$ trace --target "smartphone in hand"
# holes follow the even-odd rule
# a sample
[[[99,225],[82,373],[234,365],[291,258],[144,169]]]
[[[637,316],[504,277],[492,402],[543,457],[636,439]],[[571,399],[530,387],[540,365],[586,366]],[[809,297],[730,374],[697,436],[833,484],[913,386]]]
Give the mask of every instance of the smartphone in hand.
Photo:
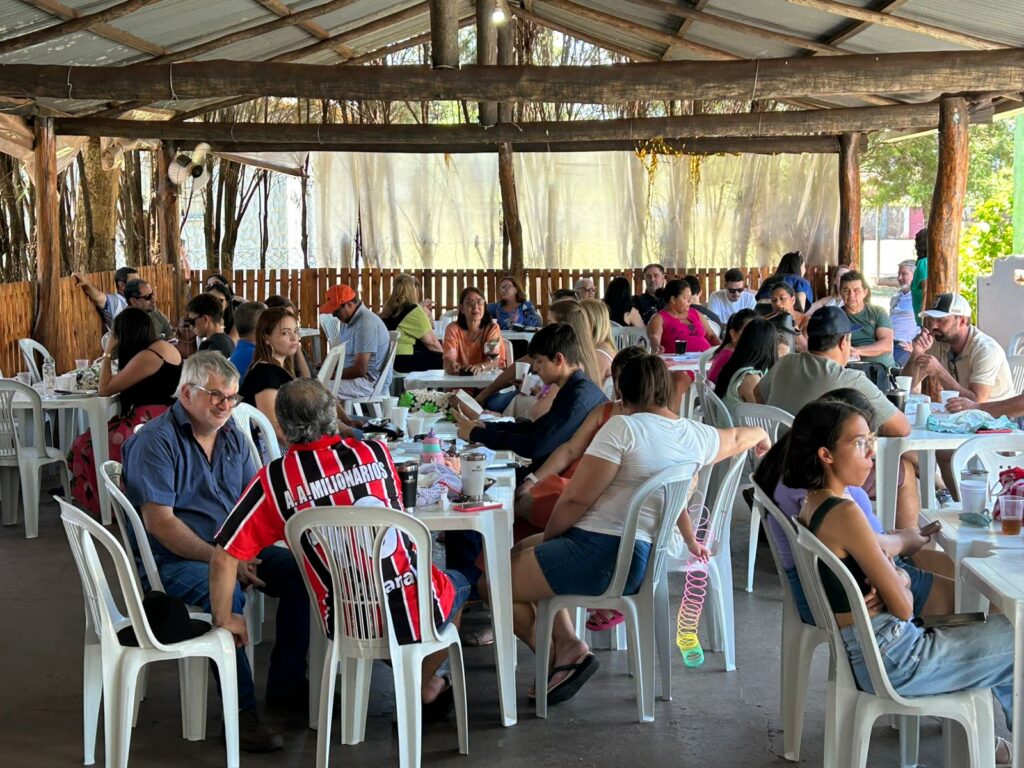
[[[929,537],[937,533],[942,527],[941,521],[936,520],[920,528],[920,534],[925,537]]]

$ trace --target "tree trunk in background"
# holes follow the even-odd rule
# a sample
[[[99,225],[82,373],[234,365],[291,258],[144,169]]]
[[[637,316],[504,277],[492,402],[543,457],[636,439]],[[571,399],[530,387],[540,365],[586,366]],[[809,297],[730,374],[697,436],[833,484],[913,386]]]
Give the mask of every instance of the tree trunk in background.
[[[218,261],[218,244],[216,234],[216,211],[215,202],[221,188],[221,183],[219,179],[216,183],[216,190],[213,182],[208,185],[204,198],[204,216],[203,223],[206,259],[206,269],[211,270],[217,270],[219,266]],[[215,163],[213,157],[208,157],[206,164],[207,173],[214,179]]]
[[[309,167],[309,156],[307,155],[300,182],[301,192],[301,231],[300,240],[303,257],[303,265],[306,269],[310,268],[308,245],[308,189]]]
[[[498,147],[499,173],[499,181],[502,203],[502,221],[508,236],[511,251],[509,262],[511,272],[521,278],[524,272],[523,235],[519,213],[514,170],[514,160],[510,143],[500,143]]]
[[[236,219],[236,215],[238,200],[238,192],[242,170],[240,165],[230,161],[220,160],[220,172],[223,179],[222,187],[218,194],[222,196],[218,220],[218,227],[222,233],[219,242],[219,253],[222,271],[229,271],[233,269],[234,250],[238,235]]]
[[[840,214],[838,233],[838,264],[848,265],[856,269],[860,269],[861,243],[861,188],[860,184],[859,149],[861,133],[843,133],[839,138],[840,145],[839,162],[839,192]]]
[[[117,227],[117,202],[121,184],[121,171],[116,167],[109,171],[103,170],[99,139],[91,138],[79,156],[82,161],[80,165],[83,207],[86,214],[85,230],[87,234],[88,250],[81,261],[83,269],[88,272],[111,270],[115,269],[115,243]]]
[[[942,99],[940,106],[940,118],[938,136],[938,164],[936,181],[928,223],[928,276],[924,305],[928,307],[938,294],[957,290],[960,229],[964,210],[969,150],[969,120],[966,100],[960,97]]]
[[[123,154],[123,176],[119,188],[118,200],[120,209],[126,264],[132,266],[148,264],[149,258],[149,221],[143,203],[141,163],[140,150],[130,151]]]
[[[4,219],[8,232],[8,241],[2,268],[3,281],[18,281],[27,279],[28,271],[28,256],[29,230],[26,226],[26,220],[32,223],[31,200],[23,186],[22,173],[22,164],[9,155],[0,154],[0,196],[3,202]]]
[[[60,245],[58,275],[70,273],[74,264],[74,231],[75,223],[74,196],[71,191],[73,185],[69,183],[71,178],[71,169],[69,168],[57,176],[59,219],[59,230],[58,237]]]
[[[36,117],[34,128],[35,179],[37,208],[36,215],[36,288],[35,319],[32,337],[51,350],[57,349],[61,319],[59,282],[60,272],[60,245],[59,234],[60,202],[58,197],[56,140],[52,118]]]

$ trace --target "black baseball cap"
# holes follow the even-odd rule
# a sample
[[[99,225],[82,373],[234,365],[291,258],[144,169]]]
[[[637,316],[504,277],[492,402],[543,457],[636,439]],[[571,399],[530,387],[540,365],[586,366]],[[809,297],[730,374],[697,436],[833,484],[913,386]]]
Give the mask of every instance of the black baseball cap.
[[[844,335],[859,330],[861,326],[852,323],[849,317],[843,309],[833,306],[827,306],[819,309],[808,320],[806,331],[808,336]]]

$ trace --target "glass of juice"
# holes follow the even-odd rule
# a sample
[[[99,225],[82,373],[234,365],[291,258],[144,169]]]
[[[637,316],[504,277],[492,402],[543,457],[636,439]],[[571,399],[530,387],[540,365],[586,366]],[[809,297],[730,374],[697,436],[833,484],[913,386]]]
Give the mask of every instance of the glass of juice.
[[[1008,496],[1004,496],[999,498],[999,502],[1001,521],[1001,534],[1014,536],[1021,534],[1022,522],[1022,515],[1024,515],[1024,497]]]

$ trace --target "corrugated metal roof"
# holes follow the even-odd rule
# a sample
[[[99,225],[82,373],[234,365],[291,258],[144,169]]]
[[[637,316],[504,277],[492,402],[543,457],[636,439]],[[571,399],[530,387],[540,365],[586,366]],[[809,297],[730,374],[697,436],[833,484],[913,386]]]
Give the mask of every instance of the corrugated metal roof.
[[[280,18],[256,0],[161,0],[109,22],[109,26],[174,52]],[[679,46],[667,46],[663,35],[677,35],[684,18],[649,0],[573,0],[580,5],[624,20],[624,25],[587,19],[580,12],[558,8],[545,0],[533,0],[533,14],[559,27],[649,59],[707,59],[704,54]],[[1004,44],[1024,47],[1024,0],[976,0],[966,6],[962,0],[910,0],[893,12],[896,16],[913,19]],[[855,20],[781,0],[709,0],[703,11],[766,29],[823,43],[859,24]],[[24,62],[72,65],[129,64],[150,59],[149,53],[89,31],[82,31],[0,56],[0,63]],[[807,49],[740,30],[729,29],[696,20],[686,30],[684,39],[746,58],[809,56]],[[869,23],[839,44],[852,53],[958,50],[963,46],[915,32]],[[314,44],[320,38],[296,25],[283,25],[273,31],[200,54],[199,59],[262,60]],[[421,0],[356,0],[349,5],[312,20],[333,37],[420,4]],[[429,31],[429,16],[424,12],[382,29],[345,38],[344,45],[358,55]],[[0,0],[0,41],[51,26],[62,20],[18,0]],[[62,0],[66,6],[84,14],[110,7],[119,0]],[[331,64],[340,61],[337,51],[326,49],[297,60],[309,63]],[[47,102],[66,111],[87,111],[90,105],[70,99]],[[295,12],[321,5],[327,0],[281,0]],[[459,0],[459,17],[473,13],[474,0]],[[876,5],[872,0],[844,0],[847,4],[867,8]],[[172,107],[187,111],[203,101],[173,103]],[[862,104],[856,99],[832,99],[833,103]],[[669,0],[685,6],[684,0]]]

